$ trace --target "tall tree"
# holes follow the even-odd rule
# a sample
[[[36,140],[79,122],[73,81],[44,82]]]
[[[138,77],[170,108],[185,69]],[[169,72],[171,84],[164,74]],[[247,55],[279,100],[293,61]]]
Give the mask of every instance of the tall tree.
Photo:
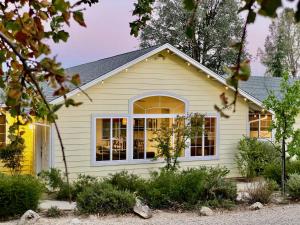
[[[236,51],[229,47],[240,38],[242,33],[242,21],[238,14],[238,4],[236,0],[203,0],[195,12],[195,23],[192,28],[195,34],[191,39],[186,34],[186,26],[193,13],[186,10],[182,1],[172,0],[159,0],[156,5],[154,14],[149,23],[142,31],[140,36],[142,48],[157,44],[170,43],[183,51],[204,65],[218,73],[224,73],[222,68],[226,65],[232,65],[236,59]],[[193,32],[191,30],[187,32]]]
[[[263,64],[267,67],[267,74],[275,77],[282,76],[283,71],[287,71],[291,77],[296,77],[300,76],[300,24],[295,23],[295,18],[294,13],[292,9],[285,9],[281,14],[277,20],[274,20],[270,26],[270,34],[267,36],[265,44],[265,51],[261,55],[261,60]]]

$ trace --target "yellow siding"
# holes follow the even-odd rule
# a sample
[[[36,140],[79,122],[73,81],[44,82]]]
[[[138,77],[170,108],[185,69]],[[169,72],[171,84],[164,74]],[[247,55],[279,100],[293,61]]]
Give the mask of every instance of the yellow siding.
[[[32,174],[32,176],[35,172],[35,167],[34,169],[35,161],[34,141],[34,127],[31,123],[31,125],[27,125],[22,128],[25,132],[24,136],[25,142],[24,157],[22,165],[23,165],[21,173],[24,174]],[[7,114],[7,131],[8,133],[8,128],[13,122],[13,118],[11,117]],[[9,173],[11,172],[6,168],[3,167],[0,162],[0,172]],[[7,142],[8,144],[8,140],[7,138]]]
[[[129,106],[129,99],[136,96],[147,92],[158,91],[165,91],[173,93],[182,97],[189,101],[189,112],[197,112],[207,114],[216,114],[214,107],[215,103],[219,104],[220,100],[219,95],[225,91],[225,87],[215,80],[208,79],[204,73],[200,72],[191,66],[187,66],[186,62],[173,55],[165,55],[168,56],[164,59],[152,57],[146,62],[141,62],[129,68],[128,72],[124,71],[105,80],[103,84],[98,84],[86,90],[87,94],[94,100],[90,103],[84,95],[74,97],[75,100],[84,102],[83,106],[72,108],[62,108],[58,114],[59,118],[58,122],[64,143],[66,152],[69,170],[72,178],[76,177],[79,173],[85,173],[98,176],[102,176],[122,170],[128,170],[141,175],[147,175],[152,170],[163,165],[159,163],[140,164],[130,165],[98,166],[91,166],[91,116],[93,113],[102,114],[117,114],[119,113],[128,114]],[[231,115],[230,119],[221,118],[219,126],[219,160],[207,161],[197,161],[181,162],[181,168],[204,165],[218,165],[225,166],[231,170],[231,176],[238,176],[234,158],[237,144],[241,137],[247,133],[248,110],[248,106],[241,97],[237,104],[237,112]],[[63,164],[58,140],[55,138],[55,166],[63,170]]]

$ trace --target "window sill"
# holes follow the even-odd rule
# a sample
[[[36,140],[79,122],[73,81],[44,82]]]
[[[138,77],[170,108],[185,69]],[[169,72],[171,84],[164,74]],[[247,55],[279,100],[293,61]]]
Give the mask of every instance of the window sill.
[[[120,165],[131,165],[150,164],[159,164],[164,163],[164,160],[162,159],[155,160],[149,159],[145,159],[137,160],[139,159],[135,159],[133,160],[124,160],[104,161],[93,161],[92,164],[93,167],[110,166],[115,165],[113,166]],[[219,157],[216,155],[212,156],[204,156],[184,157],[179,157],[178,160],[180,162],[184,162],[203,161],[208,161],[219,160]]]

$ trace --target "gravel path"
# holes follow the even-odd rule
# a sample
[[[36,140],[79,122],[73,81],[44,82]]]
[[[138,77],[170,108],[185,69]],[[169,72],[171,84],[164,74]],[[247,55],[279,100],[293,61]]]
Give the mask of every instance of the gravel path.
[[[76,217],[64,217],[57,219],[53,219],[41,218],[36,225],[71,225],[69,224],[78,225],[143,225],[217,225],[300,225],[300,204],[294,204],[292,205],[265,207],[264,209],[257,211],[247,211],[219,212],[213,216],[209,217],[201,217],[194,213],[171,213],[159,211],[154,214],[153,218],[146,220],[141,219],[133,215],[129,215],[122,217],[111,216],[103,217],[99,217],[91,216],[87,218],[80,218],[79,216],[80,224],[72,220]],[[15,225],[17,221],[10,221],[12,222],[0,223],[2,225]]]

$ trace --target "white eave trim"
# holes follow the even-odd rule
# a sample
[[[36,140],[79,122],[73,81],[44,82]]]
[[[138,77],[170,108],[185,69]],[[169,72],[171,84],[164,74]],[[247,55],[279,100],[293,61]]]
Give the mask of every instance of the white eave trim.
[[[131,61],[95,79],[86,84],[85,84],[80,87],[83,91],[102,81],[138,63],[164,50],[168,49],[172,52],[174,53],[181,58],[185,60],[195,67],[209,75],[224,85],[227,85],[225,79],[206,67],[202,65],[198,62],[184,53],[179,50],[171,45],[167,43]],[[257,105],[261,107],[263,107],[263,103],[260,101],[239,88],[238,90],[241,95]],[[81,90],[77,88],[67,94],[67,97],[71,97],[81,92]],[[65,99],[62,96],[58,98],[51,101],[49,102],[52,104],[56,104],[61,102]],[[235,89],[231,87],[229,87],[233,90]]]

